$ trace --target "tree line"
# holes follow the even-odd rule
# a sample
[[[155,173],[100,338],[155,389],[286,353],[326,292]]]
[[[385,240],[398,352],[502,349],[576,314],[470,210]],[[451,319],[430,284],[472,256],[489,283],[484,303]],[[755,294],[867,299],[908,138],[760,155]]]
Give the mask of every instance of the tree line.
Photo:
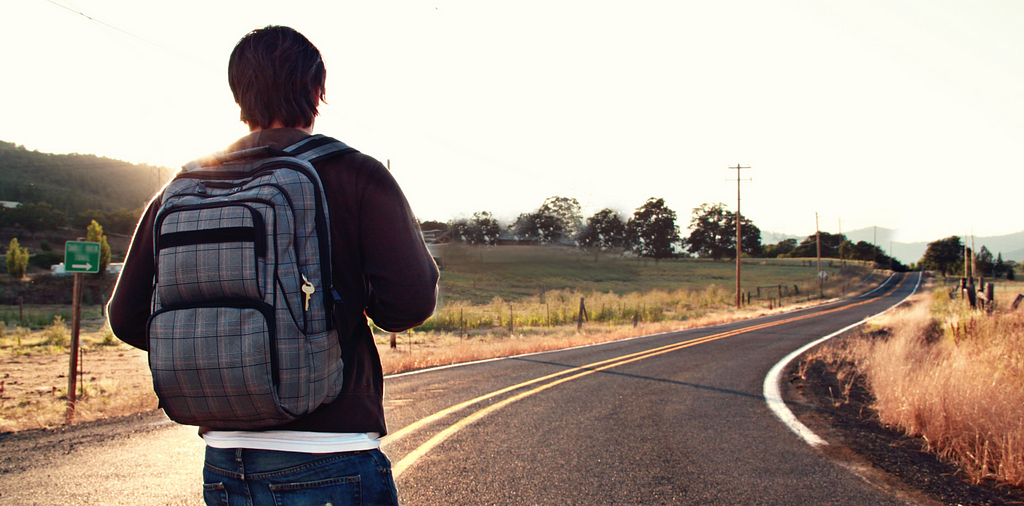
[[[1011,260],[1004,261],[1001,252],[994,257],[987,247],[983,246],[975,253],[972,248],[963,243],[959,236],[951,236],[928,244],[926,251],[919,264],[920,268],[940,271],[943,277],[950,275],[962,275],[966,277],[979,277],[998,278],[1005,277],[1010,280],[1015,279],[1014,269],[1018,263]]]
[[[131,211],[123,208],[112,211],[106,211],[95,209],[90,209],[79,212],[71,218],[67,212],[55,208],[46,202],[20,204],[22,205],[12,208],[0,207],[0,228],[12,228],[21,229],[33,234],[46,230],[53,230],[67,228],[83,229],[88,227],[94,220],[111,232],[126,235],[131,234],[142,213],[142,208]]]
[[[547,199],[534,211],[521,214],[504,228],[513,239],[541,244],[559,244],[594,251],[618,250],[656,259],[687,257],[708,258],[716,260],[736,258],[736,215],[724,203],[706,203],[692,209],[688,236],[683,236],[677,223],[677,213],[668,207],[662,198],[650,198],[628,217],[613,209],[605,208],[584,219],[577,199],[555,196]],[[894,270],[903,271],[909,268],[888,255],[879,247],[863,241],[853,243],[845,235],[822,232],[802,240],[788,239],[769,245],[762,245],[760,229],[748,218],[741,216],[741,253],[745,256],[761,258],[800,257],[816,257],[818,249],[817,242],[820,234],[822,258],[872,261]],[[489,211],[478,211],[469,218],[455,219],[445,223],[430,221],[421,223],[423,230],[439,230],[452,240],[471,244],[496,245],[504,229]]]
[[[152,194],[154,174],[169,175],[169,170],[91,155],[40,153],[12,143],[0,141],[0,201],[17,203],[17,207],[0,206],[0,227],[22,229],[32,234],[45,230],[64,228],[86,228],[94,219],[112,233],[131,234],[143,207]]]

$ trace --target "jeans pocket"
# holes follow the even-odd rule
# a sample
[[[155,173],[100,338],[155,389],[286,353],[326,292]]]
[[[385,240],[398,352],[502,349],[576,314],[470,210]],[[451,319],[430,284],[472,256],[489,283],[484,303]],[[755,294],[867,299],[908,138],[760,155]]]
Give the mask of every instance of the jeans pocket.
[[[295,506],[315,504],[329,504],[336,506],[360,505],[362,500],[361,495],[361,480],[359,476],[326,479],[307,482],[275,484],[268,486],[274,497],[276,506]]]
[[[227,492],[223,484],[224,483],[203,483],[203,495],[205,504],[209,506],[227,506],[229,505]]]

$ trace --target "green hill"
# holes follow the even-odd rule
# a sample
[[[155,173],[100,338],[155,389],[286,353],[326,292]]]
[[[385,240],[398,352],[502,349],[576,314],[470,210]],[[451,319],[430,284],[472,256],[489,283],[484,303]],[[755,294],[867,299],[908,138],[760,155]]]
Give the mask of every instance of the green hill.
[[[155,190],[153,174],[156,167],[131,163],[92,155],[70,154],[51,154],[28,150],[23,146],[0,141],[0,201],[11,201],[27,204],[45,202],[73,218],[88,210],[97,210],[109,213],[122,209],[131,211],[143,207]],[[162,174],[166,177],[170,172],[164,168]]]

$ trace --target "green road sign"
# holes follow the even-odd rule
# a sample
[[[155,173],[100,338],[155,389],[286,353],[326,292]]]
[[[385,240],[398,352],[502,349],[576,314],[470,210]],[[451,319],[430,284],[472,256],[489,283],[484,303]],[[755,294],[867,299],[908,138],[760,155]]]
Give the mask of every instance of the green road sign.
[[[83,273],[95,273],[99,272],[100,257],[100,243],[94,242],[72,241],[67,241],[65,251],[65,272],[72,273],[82,272]]]

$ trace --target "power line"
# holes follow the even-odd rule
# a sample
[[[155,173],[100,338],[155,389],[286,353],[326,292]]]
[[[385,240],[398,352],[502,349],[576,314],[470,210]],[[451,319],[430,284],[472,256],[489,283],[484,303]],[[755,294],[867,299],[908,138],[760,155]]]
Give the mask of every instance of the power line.
[[[172,49],[150,40],[90,16],[81,11],[71,7],[58,3],[53,0],[45,0],[56,6],[86,18],[94,22],[110,28],[149,44],[189,60],[212,70],[217,70],[213,66]]]

